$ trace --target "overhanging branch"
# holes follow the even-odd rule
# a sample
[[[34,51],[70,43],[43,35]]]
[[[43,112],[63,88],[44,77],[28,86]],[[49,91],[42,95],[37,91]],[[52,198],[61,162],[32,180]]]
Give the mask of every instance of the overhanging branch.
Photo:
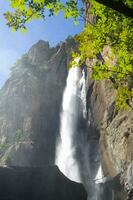
[[[117,1],[119,2],[112,0],[95,0],[95,1],[108,7],[114,10],[119,12],[120,13],[124,14],[125,16],[133,18],[133,9],[124,4],[121,0]]]

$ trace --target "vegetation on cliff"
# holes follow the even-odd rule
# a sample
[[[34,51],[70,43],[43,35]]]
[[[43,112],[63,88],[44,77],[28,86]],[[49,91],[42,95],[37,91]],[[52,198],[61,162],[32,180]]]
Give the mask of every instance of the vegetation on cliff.
[[[132,38],[133,38],[133,18],[128,18],[122,14],[115,11],[103,5],[98,3],[93,0],[91,0],[91,7],[89,10],[89,17],[93,15],[93,22],[88,21],[88,23],[85,27],[83,32],[76,36],[76,39],[79,43],[79,53],[74,54],[74,57],[80,56],[81,60],[80,65],[85,62],[87,58],[93,59],[98,58],[94,66],[92,67],[93,71],[93,78],[98,80],[109,79],[112,81],[115,87],[118,91],[118,96],[117,107],[120,108],[124,107],[125,109],[129,104],[129,102],[133,97],[133,42]],[[129,6],[133,7],[133,2],[129,0],[125,2],[130,5]],[[106,51],[109,47],[110,51]],[[99,56],[101,60],[99,61]]]
[[[79,44],[79,48],[78,53],[73,54],[73,57],[77,56],[81,58],[80,63],[78,64],[82,65],[87,58],[94,59],[100,57],[101,61],[98,60],[92,68],[93,72],[93,78],[101,80],[106,79],[110,79],[113,83],[118,92],[118,97],[117,106],[118,108],[125,107],[125,108],[130,105],[130,101],[133,97],[133,40],[132,42],[133,34],[133,17],[132,19],[133,1],[131,0],[124,0],[120,1],[116,0],[111,1],[93,0],[85,1],[85,10],[79,5],[79,1],[74,0],[70,0],[65,2],[53,0],[48,1],[40,0],[10,0],[11,7],[16,11],[4,13],[7,20],[7,25],[15,30],[21,29],[22,30],[26,30],[25,24],[29,21],[36,18],[38,19],[43,18],[44,20],[46,16],[56,15],[60,11],[64,11],[64,17],[67,18],[72,17],[76,22],[79,17],[88,17],[87,24],[82,33],[75,37]],[[111,54],[106,56],[111,57],[107,59],[103,54],[105,47],[110,47]],[[112,63],[109,61],[112,60]],[[113,5],[117,5],[116,7]]]

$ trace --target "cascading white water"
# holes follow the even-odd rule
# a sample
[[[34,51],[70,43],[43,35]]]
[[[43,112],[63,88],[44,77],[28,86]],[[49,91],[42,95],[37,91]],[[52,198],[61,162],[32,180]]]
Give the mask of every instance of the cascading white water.
[[[106,181],[106,177],[105,177],[103,172],[102,165],[100,164],[96,175],[95,178],[94,182],[95,180],[95,200],[103,200],[103,194],[104,188],[103,190],[103,185]]]
[[[80,80],[80,87],[82,87],[81,92],[81,96],[80,94],[81,98],[82,106],[81,105],[82,109],[83,117],[85,120],[87,117],[86,101],[86,85],[85,76],[85,72],[86,71],[82,70],[82,76]]]
[[[62,109],[60,119],[60,138],[59,138],[56,150],[56,156],[55,163],[59,168],[62,173],[71,180],[78,182],[82,182],[84,185],[88,193],[88,199],[97,200],[97,196],[99,187],[94,185],[98,183],[96,179],[101,180],[102,174],[101,168],[100,166],[95,179],[93,174],[92,175],[90,169],[89,152],[89,147],[90,149],[89,143],[87,140],[86,128],[84,127],[87,120],[86,97],[86,92],[85,73],[82,69],[75,66],[69,70],[67,79],[67,83],[64,91],[62,105]],[[76,63],[78,64],[79,60],[77,57]]]
[[[66,88],[65,88],[63,96],[62,108],[61,117],[60,136],[60,140],[58,145],[57,146],[56,160],[55,163],[63,173],[65,175],[70,179],[77,182],[81,182],[80,174],[77,162],[75,158],[75,145],[73,145],[73,137],[75,136],[76,132],[76,128],[80,111],[80,85],[81,73],[81,69],[77,67],[72,67],[69,71]]]
[[[86,118],[86,99],[85,76],[85,72],[80,69],[82,68],[77,67],[79,61],[79,57],[76,60],[75,58],[75,66],[74,66],[70,69],[68,74],[66,87],[64,91],[62,105],[62,110],[60,120],[61,118],[60,133],[60,138],[59,142],[57,146],[56,160],[55,163],[64,174],[65,175],[70,179],[77,182],[81,182],[80,172],[79,167],[79,163],[78,163],[76,158],[77,154],[77,149],[80,149],[81,144],[78,144],[83,142],[79,142],[77,138],[80,138],[78,129],[78,125],[80,117]]]
[[[106,178],[103,173],[102,166],[100,165],[97,173],[95,179],[95,183],[97,184],[104,183],[106,180]]]

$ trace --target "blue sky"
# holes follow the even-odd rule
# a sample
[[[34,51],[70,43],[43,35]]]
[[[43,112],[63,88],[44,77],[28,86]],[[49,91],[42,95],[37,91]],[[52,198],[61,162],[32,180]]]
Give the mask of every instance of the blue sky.
[[[71,19],[67,20],[64,19],[62,14],[60,12],[59,16],[51,17],[46,19],[45,21],[41,20],[36,20],[29,23],[27,27],[27,32],[23,33],[19,31],[15,32],[11,32],[11,30],[6,26],[6,22],[3,16],[4,12],[9,9],[9,0],[0,0],[0,88],[8,78],[10,73],[10,69],[12,65],[16,62],[16,60],[22,56],[22,54],[26,53],[32,45],[41,39],[44,40],[49,41],[50,45],[54,46],[61,41],[63,41],[70,35],[74,35],[77,33],[81,32],[83,28],[83,22],[81,22],[76,27]]]

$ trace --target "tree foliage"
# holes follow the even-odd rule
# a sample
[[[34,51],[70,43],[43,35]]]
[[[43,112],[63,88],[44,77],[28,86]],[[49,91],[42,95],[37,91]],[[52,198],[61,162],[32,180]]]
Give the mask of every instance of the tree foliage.
[[[100,3],[114,10],[119,12],[120,13],[124,14],[125,16],[133,18],[133,9],[132,5],[133,7],[133,2],[130,0],[94,0],[97,1],[99,3]]]
[[[20,30],[26,30],[26,22],[28,22],[32,20],[33,19],[46,19],[44,18],[48,15],[49,16],[56,15],[60,12],[58,11],[63,11],[64,13],[64,18],[73,18],[75,21],[76,22],[79,16],[82,15],[83,11],[83,9],[81,8],[79,8],[78,1],[74,0],[69,0],[64,3],[62,1],[58,0],[10,0],[10,4],[14,11],[10,12],[9,11],[4,14],[6,19],[7,19],[7,25],[13,29],[14,30],[22,29]]]
[[[91,0],[91,4],[90,15],[96,16],[96,23],[94,24],[90,23],[84,27],[84,31],[75,37],[79,45],[79,52],[74,54],[73,57],[80,56],[81,59],[79,65],[83,64],[87,58],[94,59],[98,58],[99,53],[102,57],[102,61],[98,59],[96,63],[92,68],[93,72],[93,78],[99,80],[108,79],[113,80],[113,82],[118,91],[118,101],[117,105],[120,109],[123,105],[123,107],[128,107],[126,106],[133,97],[133,39],[132,41],[133,35],[133,19],[125,17],[124,15],[117,12],[107,7],[100,4],[93,0]],[[104,57],[104,49],[110,47],[111,51],[110,56],[108,52],[108,54]],[[133,1],[128,0],[127,3],[131,6],[133,6]]]

